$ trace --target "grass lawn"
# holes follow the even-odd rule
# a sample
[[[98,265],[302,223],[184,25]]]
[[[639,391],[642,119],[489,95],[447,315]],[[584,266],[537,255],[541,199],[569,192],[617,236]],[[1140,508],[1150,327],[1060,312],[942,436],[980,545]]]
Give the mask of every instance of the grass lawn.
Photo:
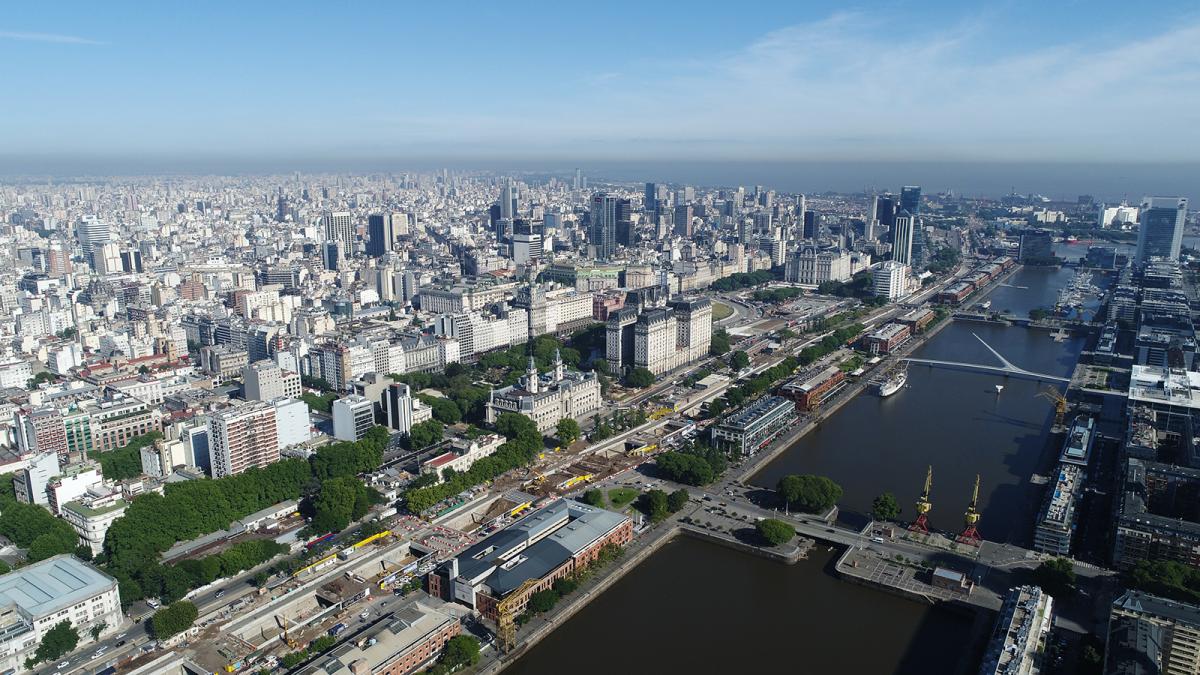
[[[712,304],[712,321],[718,321],[728,317],[734,313],[734,311],[729,305],[714,301]]]
[[[613,509],[622,509],[638,497],[640,491],[630,488],[616,488],[608,490],[608,499],[610,504]]]

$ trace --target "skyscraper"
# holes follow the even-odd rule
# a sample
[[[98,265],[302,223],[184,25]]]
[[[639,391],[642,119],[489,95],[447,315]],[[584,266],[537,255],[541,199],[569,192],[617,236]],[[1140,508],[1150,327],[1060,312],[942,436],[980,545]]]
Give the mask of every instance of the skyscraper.
[[[596,259],[604,261],[610,259],[616,250],[618,207],[619,202],[625,201],[606,193],[596,193],[591,199],[591,207],[589,219],[588,236],[589,241],[595,248]]]
[[[917,218],[920,214],[921,198],[921,186],[903,186],[901,192],[899,208],[903,211],[907,211],[913,218]]]
[[[368,239],[366,251],[368,256],[375,257],[383,256],[387,251],[391,250],[394,240],[394,233],[393,222],[391,218],[382,214],[373,214],[368,217]]]
[[[674,234],[690,239],[692,235],[692,227],[693,209],[691,205],[681,204],[674,207]]]
[[[513,260],[519,265],[542,258],[544,254],[544,243],[543,224],[518,218],[513,224],[512,251]]]
[[[327,211],[324,215],[325,234],[328,241],[338,242],[343,258],[351,257],[354,236],[351,213],[346,211],[332,212]]]
[[[876,219],[880,225],[884,226],[890,229],[894,227],[896,214],[896,199],[894,195],[886,193],[876,197],[875,203],[876,209]]]
[[[814,211],[805,211],[803,218],[803,239],[815,240],[821,237],[823,224],[823,219],[821,213]]]
[[[914,226],[914,219],[907,211],[902,210],[895,218],[895,224],[893,230],[893,241],[892,260],[907,265],[912,265]]]
[[[648,213],[656,212],[657,208],[657,203],[658,187],[656,183],[650,182],[645,183],[644,200],[644,210]]]
[[[517,209],[517,193],[512,183],[511,179],[506,179],[501,191],[499,202],[500,204],[500,218],[503,219],[513,220]]]
[[[1184,224],[1186,217],[1188,202],[1187,198],[1177,197],[1147,197],[1142,201],[1136,258],[1136,263],[1142,264],[1152,257],[1161,257],[1176,260],[1180,257]]]

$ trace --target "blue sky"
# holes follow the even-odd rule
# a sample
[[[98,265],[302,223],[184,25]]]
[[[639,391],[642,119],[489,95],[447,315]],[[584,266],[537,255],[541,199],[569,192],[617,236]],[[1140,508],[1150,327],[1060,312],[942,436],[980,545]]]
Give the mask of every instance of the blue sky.
[[[4,64],[5,103],[0,109],[0,155],[34,157],[108,156],[557,158],[630,159],[1195,161],[1200,137],[1200,12],[1193,3],[1039,2],[896,2],[858,4],[794,2],[722,3],[394,3],[25,3],[8,7],[0,19],[0,63]]]

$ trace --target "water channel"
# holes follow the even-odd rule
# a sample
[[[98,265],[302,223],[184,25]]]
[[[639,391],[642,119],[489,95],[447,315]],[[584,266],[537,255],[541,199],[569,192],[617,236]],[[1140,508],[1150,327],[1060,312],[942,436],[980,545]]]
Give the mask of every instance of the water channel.
[[[975,665],[963,663],[970,619],[839,581],[830,572],[828,551],[792,568],[701,542],[680,539],[664,548],[607,591],[511,667],[511,673],[726,673],[780,670],[783,657],[788,672],[917,673],[967,672]],[[981,533],[988,539],[1027,545],[1044,486],[1033,477],[1049,472],[1059,449],[1047,436],[1053,417],[1053,404],[1037,395],[1047,384],[995,374],[912,365],[907,388],[886,399],[862,393],[752,477],[752,483],[772,488],[780,476],[793,472],[827,475],[843,487],[841,520],[860,524],[877,494],[892,491],[910,516],[928,465],[934,468],[931,523],[942,530],[959,530],[977,473],[980,477]],[[954,322],[920,348],[915,357],[1000,365],[980,339],[1026,370],[1069,377],[1084,339],[1053,340],[1047,331],[983,323]],[[1071,281],[1073,269],[1026,267],[992,292],[993,307],[1024,316],[1031,308],[1052,308],[1059,289]]]

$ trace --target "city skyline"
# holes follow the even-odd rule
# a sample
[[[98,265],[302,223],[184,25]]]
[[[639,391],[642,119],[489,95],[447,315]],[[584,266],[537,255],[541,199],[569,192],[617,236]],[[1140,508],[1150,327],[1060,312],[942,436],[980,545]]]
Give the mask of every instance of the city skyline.
[[[987,9],[878,3],[844,11],[833,4],[781,7],[743,18],[710,4],[683,13],[666,8],[637,8],[643,19],[612,33],[603,49],[578,49],[578,35],[589,31],[588,15],[566,8],[393,9],[369,6],[343,16],[305,4],[287,14],[254,8],[200,13],[118,5],[97,13],[83,6],[24,8],[0,25],[0,55],[17,64],[10,87],[31,95],[32,104],[9,107],[0,137],[3,173],[17,173],[20,160],[119,158],[168,161],[225,160],[237,171],[241,162],[273,157],[337,161],[414,157],[480,161],[536,159],[620,161],[690,159],[897,161],[1100,161],[1140,163],[1186,161],[1199,133],[1187,119],[1194,102],[1200,19],[1178,2],[1147,18],[1135,8],[1104,5],[1046,9],[1022,3]],[[1153,99],[1154,124],[1133,125]],[[458,36],[449,47],[441,37],[448,29]]]

